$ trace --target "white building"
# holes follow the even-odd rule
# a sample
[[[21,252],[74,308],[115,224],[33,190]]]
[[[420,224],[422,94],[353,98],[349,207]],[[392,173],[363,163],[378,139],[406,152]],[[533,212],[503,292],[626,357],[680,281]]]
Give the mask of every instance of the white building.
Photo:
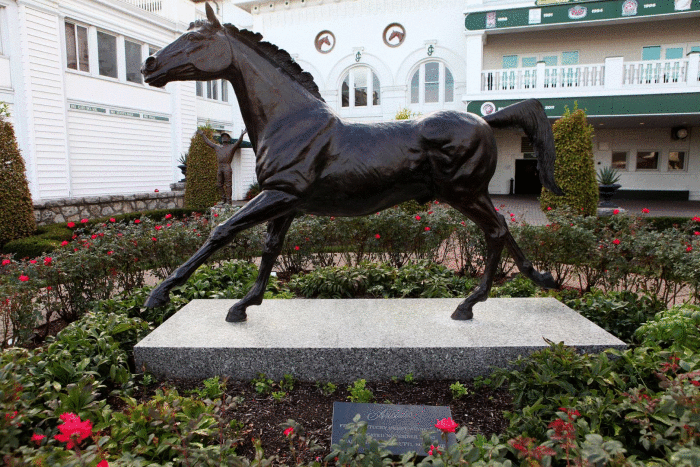
[[[296,61],[314,77],[326,101],[346,118],[374,121],[392,119],[402,107],[424,114],[437,109],[459,109],[481,114],[530,97],[541,99],[551,118],[562,116],[565,106],[585,108],[595,129],[594,153],[598,168],[612,166],[622,170],[621,182],[626,195],[700,200],[700,0],[618,0],[596,1],[556,0],[523,1],[469,0],[231,0],[253,16],[254,29],[292,54]],[[497,172],[490,186],[492,194],[540,192],[529,147],[518,132],[497,132],[500,157]]]
[[[325,100],[343,117],[367,121],[392,120],[401,108],[424,114],[442,108],[484,113],[531,96],[542,100],[552,120],[562,114],[565,106],[585,108],[595,129],[594,151],[598,167],[613,166],[622,171],[621,183],[628,195],[700,200],[700,0],[615,0],[582,2],[574,0],[228,0],[211,2],[222,20],[263,33],[267,40],[287,50],[302,67],[313,75]],[[168,190],[169,184],[181,178],[176,161],[186,150],[197,125],[208,123],[237,137],[243,123],[229,83],[175,82],[160,90],[143,84],[138,68],[147,55],[180,36],[193,19],[204,17],[202,1],[175,0],[0,0],[0,100],[8,102],[35,201]],[[499,164],[490,188],[494,194],[539,192],[539,188],[528,146],[517,132],[498,131]],[[255,178],[253,150],[245,149],[234,161],[234,197],[240,199]]]
[[[30,189],[35,203],[58,199],[169,191],[169,185],[181,178],[177,160],[186,151],[197,126],[208,123],[217,130],[226,130],[235,138],[243,126],[230,84],[219,81],[211,83],[177,82],[160,89],[144,85],[140,71],[141,64],[147,56],[176,39],[195,19],[204,17],[203,5],[187,0],[0,0],[0,100],[8,104],[20,148],[25,159]],[[212,3],[223,21],[246,23],[247,14],[225,2]],[[238,169],[237,194],[240,198],[254,176],[251,171]],[[252,150],[244,150],[243,163],[252,164]],[[251,179],[240,179],[243,172]],[[240,155],[235,163],[242,166]]]

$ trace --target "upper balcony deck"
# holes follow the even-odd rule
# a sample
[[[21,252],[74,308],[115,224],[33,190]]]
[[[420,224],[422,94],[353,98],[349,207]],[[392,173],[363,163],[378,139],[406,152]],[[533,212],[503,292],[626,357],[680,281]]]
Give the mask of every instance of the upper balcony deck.
[[[546,93],[547,97],[554,94],[565,95],[648,94],[688,92],[700,92],[700,53],[695,52],[682,59],[668,60],[626,61],[619,57],[608,58],[602,63],[552,66],[547,66],[542,62],[531,68],[488,69],[481,72],[480,98],[538,97]]]

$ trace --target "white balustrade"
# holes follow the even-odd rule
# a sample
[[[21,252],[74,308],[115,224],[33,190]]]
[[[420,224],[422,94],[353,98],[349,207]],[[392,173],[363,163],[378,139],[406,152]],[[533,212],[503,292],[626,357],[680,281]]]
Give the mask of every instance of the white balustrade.
[[[119,0],[119,1],[133,5],[141,9],[166,18],[172,18],[175,6],[173,0]]]
[[[623,85],[628,86],[671,86],[686,83],[688,78],[688,67],[689,61],[686,59],[677,59],[675,60],[654,60],[631,62],[625,62],[624,66]]]
[[[574,87],[585,88],[596,88],[603,87],[605,68],[604,64],[588,64],[584,65],[560,66],[540,66],[532,68],[514,68],[491,70],[483,70],[481,91],[517,91],[543,89],[565,89]]]

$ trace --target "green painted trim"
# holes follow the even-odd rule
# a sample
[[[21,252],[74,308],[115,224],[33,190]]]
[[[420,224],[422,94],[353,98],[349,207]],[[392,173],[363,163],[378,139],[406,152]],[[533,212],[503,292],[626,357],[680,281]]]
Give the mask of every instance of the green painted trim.
[[[140,118],[141,114],[136,112],[122,111],[110,109],[109,113],[111,114],[109,115],[125,116],[129,117]]]
[[[152,120],[167,122],[169,122],[169,118],[167,117],[160,116],[154,115],[144,114],[143,113],[142,118]]]
[[[89,106],[74,104],[70,104],[69,108],[72,110],[78,110],[92,112],[107,114],[107,110],[104,108],[99,107]]]
[[[580,97],[540,99],[549,118],[557,118],[563,115],[566,107],[572,110],[577,102],[578,107],[585,110],[588,116],[662,115],[693,114],[700,114],[700,93],[683,93],[679,94],[668,94],[646,95],[617,96]],[[470,101],[466,110],[481,116],[481,108],[484,103],[489,102],[499,109],[520,101],[523,99],[486,101],[488,100]]]
[[[594,1],[582,3],[545,6],[496,10],[468,13],[465,17],[465,29],[470,30],[484,30],[503,29],[519,27],[536,27],[547,25],[585,22],[616,19],[621,20],[639,17],[674,14],[685,14],[700,11],[700,2],[692,0],[690,9],[677,12],[674,8],[674,1],[668,0],[614,0],[612,1]],[[623,12],[623,5],[632,5],[637,4],[636,9],[628,9]],[[487,16],[490,26],[487,27]]]

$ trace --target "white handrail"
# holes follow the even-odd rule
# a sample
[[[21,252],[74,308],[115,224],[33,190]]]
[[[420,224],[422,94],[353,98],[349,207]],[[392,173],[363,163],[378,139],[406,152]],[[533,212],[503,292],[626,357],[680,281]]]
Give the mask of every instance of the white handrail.
[[[600,87],[604,86],[604,78],[605,64],[586,64],[584,65],[556,66],[550,66],[539,68],[514,68],[487,70],[482,71],[481,91],[510,91],[533,90],[539,86],[543,88],[558,88],[585,87],[589,88]],[[537,74],[541,68],[541,77]]]
[[[688,59],[676,59],[674,60],[654,60],[631,62],[626,62],[624,66],[623,85],[670,85],[687,82]]]

